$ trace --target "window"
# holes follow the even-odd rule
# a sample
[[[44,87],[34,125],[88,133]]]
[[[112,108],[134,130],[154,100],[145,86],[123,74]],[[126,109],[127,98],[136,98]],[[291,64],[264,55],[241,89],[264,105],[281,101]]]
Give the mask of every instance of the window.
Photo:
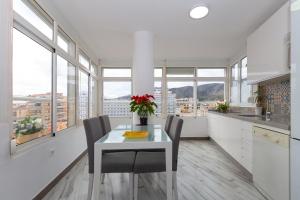
[[[241,65],[241,103],[248,103],[248,99],[251,95],[251,87],[252,89],[251,85],[248,85],[247,78],[247,58],[246,56],[243,60],[242,58]]]
[[[247,57],[246,57],[232,67],[231,74],[232,79],[231,82],[231,103],[240,104],[246,104],[250,103],[248,101],[249,98],[252,94],[252,86],[250,85],[248,85],[247,78]]]
[[[12,138],[16,140],[17,145],[24,143],[37,138],[51,134],[52,131],[51,126],[52,121],[51,116],[51,109],[52,71],[52,52],[37,43],[16,29],[13,29],[13,133]]]
[[[75,44],[69,36],[65,33],[64,32],[61,28],[58,28],[57,43],[58,46],[63,50],[70,55],[70,56],[75,57]]]
[[[86,119],[89,117],[89,79],[88,74],[80,70],[79,71],[79,117],[81,120]]]
[[[103,84],[103,113],[108,115],[112,117],[128,117],[132,115],[130,111],[129,105],[132,92],[131,91],[131,81],[104,81]]]
[[[167,68],[167,77],[194,77],[194,68]]]
[[[154,92],[155,102],[157,105],[158,106],[156,110],[155,111],[156,113],[154,114],[160,115],[162,111],[161,106],[162,108],[162,82],[160,81],[155,81],[154,84]]]
[[[97,92],[96,65],[90,68],[90,60],[87,54],[82,51],[78,52],[81,65],[73,62],[76,54],[75,42],[63,31],[62,27],[54,27],[57,23],[39,6],[35,0],[13,0],[14,15],[13,34],[13,69],[12,78],[13,82],[12,117],[12,133],[11,131],[12,144],[20,145],[40,137],[51,135],[56,132],[62,132],[66,129],[76,125],[77,119],[84,119],[97,114]],[[53,35],[56,35],[57,44],[53,43]],[[88,72],[82,67],[90,70],[91,78]]]
[[[13,0],[13,7],[15,12],[17,13],[27,21],[31,24],[48,38],[51,40],[53,39],[53,20],[45,13],[43,11],[38,5],[34,3],[30,3],[30,1],[17,0]]]
[[[91,65],[91,73],[94,73],[92,74],[97,75],[98,72],[97,67],[93,62]]]
[[[79,55],[79,63],[84,67],[88,69],[89,69],[89,64],[90,66],[89,62],[89,58],[82,52],[80,52]]]
[[[131,69],[129,68],[103,68],[103,77],[131,77]]]
[[[194,87],[194,82],[189,82],[191,81],[185,82],[177,82],[169,81],[167,85],[168,87],[168,113],[183,116],[193,116],[194,114],[194,91],[193,93]]]
[[[231,100],[230,98],[231,103],[239,103],[239,82],[240,78],[239,73],[239,65],[237,62],[236,65],[235,63],[231,69],[231,76],[232,74],[231,83]]]
[[[97,80],[95,78],[91,78],[90,93],[91,93],[90,100],[90,113],[91,117],[96,117],[98,113],[97,108],[97,99],[98,101],[97,94]]]
[[[57,58],[57,81],[56,104],[56,131],[60,131],[67,128],[75,125],[76,121],[76,108],[75,110],[76,102],[75,100],[76,96],[76,86],[75,67],[64,59],[59,56]]]
[[[224,96],[225,92],[225,83],[223,82],[198,82],[197,85],[197,115],[200,116],[206,116],[209,109],[213,109],[215,108],[216,102],[221,101],[223,102],[225,100]]]
[[[154,71],[154,77],[159,78],[163,77],[162,76],[162,68],[155,68]]]
[[[202,68],[204,69],[199,68],[198,70],[197,68],[197,77],[225,77],[225,69],[223,68],[210,69],[206,69]]]

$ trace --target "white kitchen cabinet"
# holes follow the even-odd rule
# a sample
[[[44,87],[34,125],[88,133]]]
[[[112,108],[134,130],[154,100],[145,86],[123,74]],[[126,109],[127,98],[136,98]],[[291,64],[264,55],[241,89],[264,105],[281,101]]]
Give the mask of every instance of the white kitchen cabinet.
[[[237,161],[250,172],[252,173],[252,123],[247,122],[232,118],[212,113],[208,113],[208,124],[209,136],[216,142],[228,153]]]
[[[247,41],[248,73],[248,81],[254,83],[265,80],[281,76],[285,74],[289,73],[289,61],[290,49],[289,45],[290,31],[290,7],[289,2],[285,4],[276,12],[264,23],[255,31],[248,37]]]

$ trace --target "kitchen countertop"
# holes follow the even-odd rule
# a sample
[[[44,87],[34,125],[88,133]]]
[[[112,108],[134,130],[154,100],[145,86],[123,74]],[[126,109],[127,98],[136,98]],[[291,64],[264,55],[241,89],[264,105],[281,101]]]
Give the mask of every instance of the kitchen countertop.
[[[251,117],[239,116],[242,114],[250,114],[248,113],[242,113],[236,112],[222,113],[215,111],[209,111],[209,113],[217,114],[219,115],[237,119],[245,121],[254,123],[268,126],[285,130],[290,130],[290,117],[285,115],[271,115],[271,120],[267,121],[265,118],[265,116],[257,116]]]

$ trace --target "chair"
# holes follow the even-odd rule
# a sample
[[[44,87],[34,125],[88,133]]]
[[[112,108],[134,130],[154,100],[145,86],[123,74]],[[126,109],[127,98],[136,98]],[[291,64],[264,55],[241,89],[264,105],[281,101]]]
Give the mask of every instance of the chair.
[[[128,151],[127,152],[123,152],[103,153],[102,160],[102,168],[101,166],[102,172],[100,173],[129,173],[130,183],[130,187],[133,188],[133,169],[136,153]],[[94,143],[98,140],[104,135],[103,131],[103,127],[102,127],[98,117],[87,119],[83,120],[86,135],[88,152],[89,172],[89,181],[88,196],[88,200],[90,200],[92,195],[92,190],[94,170]],[[130,194],[131,200],[133,197],[133,193],[130,189]]]
[[[104,134],[106,134],[111,131],[111,125],[110,120],[108,115],[103,115],[99,117],[100,120],[103,128],[104,130]]]
[[[137,200],[138,186],[138,174],[143,173],[165,172],[166,171],[165,160],[165,152],[156,152],[142,151],[137,153],[133,171],[134,173],[134,200]],[[180,137],[183,124],[183,120],[177,117],[174,117],[171,124],[170,128],[169,135],[173,142],[172,149],[173,158],[172,159],[173,181],[173,192],[176,200],[177,198],[178,200],[177,189],[177,173],[178,153]]]
[[[169,133],[172,121],[174,117],[173,115],[168,115],[165,123],[165,128],[164,129],[169,136]]]

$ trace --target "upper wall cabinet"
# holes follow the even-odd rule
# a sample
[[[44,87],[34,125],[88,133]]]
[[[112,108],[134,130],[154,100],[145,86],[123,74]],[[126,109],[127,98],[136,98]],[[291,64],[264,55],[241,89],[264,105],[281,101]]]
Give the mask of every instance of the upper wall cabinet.
[[[283,6],[275,13],[253,33],[248,37],[247,44],[248,68],[248,81],[251,83],[255,83],[273,78],[289,73],[289,65],[290,40],[290,7],[289,2]]]

